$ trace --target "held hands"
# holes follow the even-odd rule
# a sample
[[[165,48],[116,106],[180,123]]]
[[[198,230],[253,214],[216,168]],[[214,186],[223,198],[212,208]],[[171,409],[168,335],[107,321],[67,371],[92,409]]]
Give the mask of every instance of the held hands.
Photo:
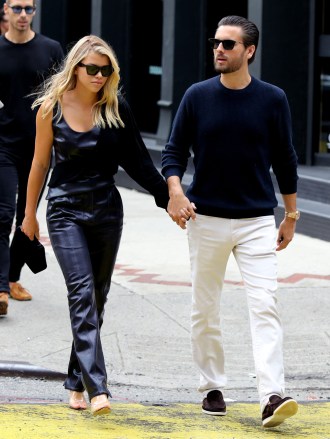
[[[285,249],[289,244],[292,240],[294,236],[296,225],[296,220],[294,219],[289,218],[285,218],[281,223],[279,227],[277,241],[276,251],[279,251]]]
[[[39,224],[37,219],[35,215],[31,217],[25,216],[23,221],[22,224],[21,229],[24,233],[27,237],[28,236],[30,240],[33,240],[35,236],[39,241],[40,237],[39,228]]]
[[[196,208],[195,204],[190,202],[188,198],[182,193],[180,194],[172,195],[170,198],[167,209],[167,211],[172,220],[177,223],[177,225],[183,229],[186,229],[187,222],[190,218],[195,221],[196,217],[196,213],[195,212]]]

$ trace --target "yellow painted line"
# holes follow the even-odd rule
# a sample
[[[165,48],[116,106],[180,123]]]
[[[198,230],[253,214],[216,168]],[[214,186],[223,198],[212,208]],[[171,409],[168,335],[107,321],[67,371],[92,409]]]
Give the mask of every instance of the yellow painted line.
[[[167,406],[150,406],[138,404],[120,403],[112,402],[112,413],[103,416],[93,417],[88,410],[84,411],[75,411],[62,404],[40,405],[5,404],[0,406],[0,439],[7,439],[114,439],[216,439],[220,438],[229,439],[279,439],[286,439],[290,438],[299,439],[330,439],[330,403],[312,403],[300,404],[298,414],[274,429],[265,429],[261,426],[261,422],[258,404],[231,403],[227,406],[227,416],[210,416],[202,413],[199,404],[175,404]]]

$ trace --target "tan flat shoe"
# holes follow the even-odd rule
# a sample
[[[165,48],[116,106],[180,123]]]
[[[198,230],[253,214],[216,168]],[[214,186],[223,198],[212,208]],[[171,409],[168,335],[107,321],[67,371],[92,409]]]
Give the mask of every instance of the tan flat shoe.
[[[19,301],[28,301],[32,299],[31,295],[20,283],[16,282],[11,282],[9,283],[10,289],[10,294],[11,298],[12,298]]]
[[[84,410],[87,408],[87,404],[83,392],[71,391],[70,390],[69,406],[71,409],[78,410]]]
[[[0,315],[5,315],[7,314],[8,304],[8,293],[6,292],[0,292]]]
[[[110,412],[111,410],[110,404],[108,398],[109,397],[105,394],[101,394],[96,396],[91,399],[91,411],[93,415],[94,416],[106,414]]]

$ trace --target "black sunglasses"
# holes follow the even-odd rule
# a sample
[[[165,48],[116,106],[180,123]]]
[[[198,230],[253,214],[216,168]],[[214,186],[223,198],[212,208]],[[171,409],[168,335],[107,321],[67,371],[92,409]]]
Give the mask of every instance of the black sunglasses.
[[[211,46],[214,50],[218,49],[219,45],[222,43],[224,50],[232,50],[235,46],[237,44],[245,44],[242,42],[236,41],[228,39],[224,40],[220,40],[213,38],[209,38],[208,41],[210,42]]]
[[[88,75],[93,76],[97,75],[100,71],[102,75],[104,77],[108,77],[112,74],[114,70],[112,65],[111,64],[107,65],[101,67],[96,65],[87,65],[80,62],[78,65],[78,66],[87,68],[86,69],[86,71]]]
[[[12,11],[16,14],[21,14],[22,10],[24,10],[27,15],[32,15],[36,9],[35,7],[31,6],[21,7],[23,6],[12,6],[8,5],[8,7],[12,9]]]

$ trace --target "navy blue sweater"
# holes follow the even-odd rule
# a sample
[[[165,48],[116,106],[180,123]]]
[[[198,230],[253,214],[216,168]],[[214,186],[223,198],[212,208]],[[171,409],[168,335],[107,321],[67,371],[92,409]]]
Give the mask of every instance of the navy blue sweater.
[[[254,78],[246,88],[239,90],[227,89],[222,85],[218,76],[193,85],[186,91],[174,120],[171,135],[162,153],[162,172],[165,178],[176,175],[182,178],[186,170],[188,159],[192,151],[195,170],[192,182],[187,191],[187,197],[197,205],[197,213],[212,216],[230,218],[245,218],[272,214],[277,202],[271,178],[270,169],[274,171],[282,194],[292,194],[297,192],[297,156],[292,143],[291,115],[285,92],[277,87]]]

